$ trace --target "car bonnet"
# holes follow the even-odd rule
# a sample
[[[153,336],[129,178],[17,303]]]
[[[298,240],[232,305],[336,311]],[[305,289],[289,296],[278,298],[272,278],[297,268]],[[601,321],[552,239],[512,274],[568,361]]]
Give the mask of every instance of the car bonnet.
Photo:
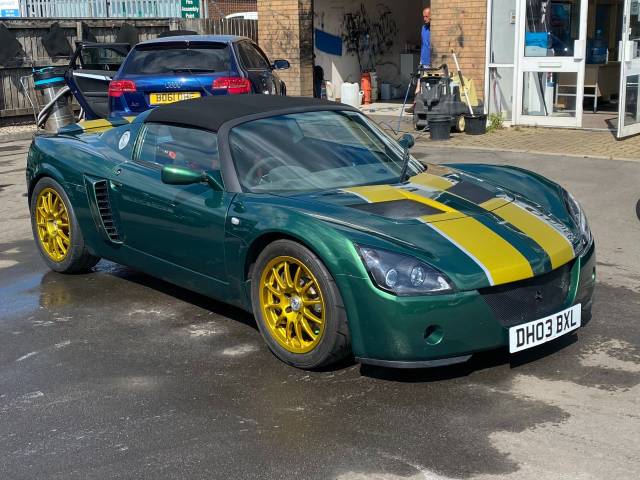
[[[475,263],[485,273],[489,285],[503,284],[545,273],[569,262],[575,257],[575,247],[579,239],[572,228],[535,203],[486,180],[451,168],[434,165],[402,184],[369,185],[296,195],[301,200],[313,203],[332,218],[424,251],[440,266],[443,262],[450,268],[460,268],[456,263],[462,258]]]

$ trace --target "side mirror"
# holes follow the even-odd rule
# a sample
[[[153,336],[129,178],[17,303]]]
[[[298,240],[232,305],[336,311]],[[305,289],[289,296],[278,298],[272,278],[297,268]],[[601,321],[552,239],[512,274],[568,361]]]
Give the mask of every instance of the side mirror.
[[[161,169],[161,179],[163,183],[173,185],[188,185],[198,183],[206,182],[215,190],[221,191],[223,188],[219,180],[216,176],[200,170],[200,172],[184,167],[168,165]]]
[[[398,142],[398,143],[402,148],[406,150],[410,149],[414,146],[415,142],[413,135],[409,134],[404,134]]]
[[[276,59],[273,63],[272,68],[275,70],[282,70],[289,69],[290,67],[290,62],[284,59]]]

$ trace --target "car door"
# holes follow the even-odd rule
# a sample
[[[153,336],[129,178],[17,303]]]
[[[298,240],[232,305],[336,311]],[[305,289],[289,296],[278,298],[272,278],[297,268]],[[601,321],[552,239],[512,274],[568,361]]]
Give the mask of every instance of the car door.
[[[121,164],[112,182],[113,194],[119,214],[124,246],[169,263],[226,283],[226,274],[224,252],[225,225],[228,209],[234,194],[216,190],[203,183],[187,185],[169,185],[161,182],[161,168],[166,165],[177,165],[210,172],[215,176],[219,176],[219,161],[216,134],[212,132],[158,123],[148,123],[142,127],[135,146],[132,160]]]
[[[276,85],[270,62],[267,58],[255,44],[249,40],[244,40],[237,43],[237,50],[240,62],[246,73],[252,83],[254,92],[261,94],[278,94],[279,90]]]
[[[108,44],[79,42],[76,47],[76,51],[71,58],[68,70],[65,74],[65,78],[74,96],[78,101],[84,112],[84,118],[89,120],[108,117],[109,113],[108,96],[108,89],[110,83],[128,51],[128,44]]]

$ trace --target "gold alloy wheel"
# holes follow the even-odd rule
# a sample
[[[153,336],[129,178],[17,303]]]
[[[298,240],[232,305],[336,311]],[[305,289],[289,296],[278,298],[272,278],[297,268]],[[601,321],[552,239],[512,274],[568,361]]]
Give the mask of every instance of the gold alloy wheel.
[[[262,273],[260,281],[260,308],[270,334],[288,352],[300,354],[313,350],[319,343],[323,335],[325,326],[325,308],[324,299],[318,282],[307,266],[298,259],[288,256],[278,256],[269,261]]]
[[[53,188],[45,188],[39,193],[37,198],[35,216],[36,226],[41,247],[46,253],[50,259],[56,262],[61,262],[66,258],[71,244],[71,235],[69,217],[67,209],[60,195]]]

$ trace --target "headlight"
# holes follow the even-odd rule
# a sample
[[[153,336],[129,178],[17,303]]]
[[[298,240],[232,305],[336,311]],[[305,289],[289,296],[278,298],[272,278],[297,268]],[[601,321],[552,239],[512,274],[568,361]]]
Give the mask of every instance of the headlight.
[[[581,247],[584,248],[590,244],[592,240],[592,235],[585,215],[582,208],[578,202],[569,192],[565,190],[564,194],[566,206],[574,221],[580,230],[581,243]]]
[[[454,290],[453,284],[443,273],[428,265],[410,256],[394,253],[386,250],[376,249],[359,245],[355,245],[371,277],[378,287],[384,290],[400,296],[424,295],[449,293]]]

